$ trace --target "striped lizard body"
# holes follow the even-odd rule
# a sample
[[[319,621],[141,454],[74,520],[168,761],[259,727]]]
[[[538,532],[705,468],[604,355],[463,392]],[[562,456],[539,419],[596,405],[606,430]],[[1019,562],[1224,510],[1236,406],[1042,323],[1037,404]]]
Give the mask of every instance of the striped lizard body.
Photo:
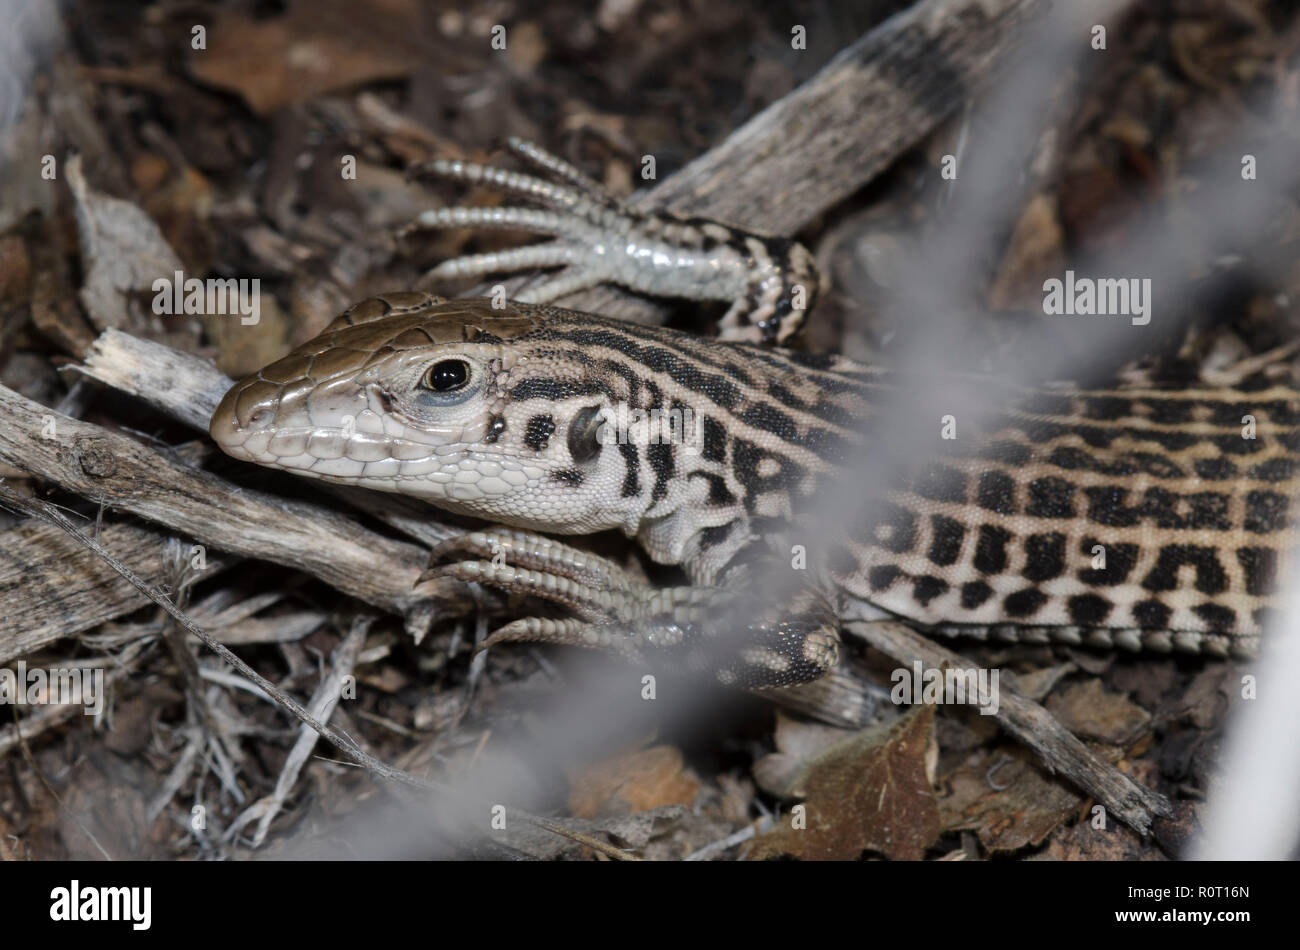
[[[315,339],[231,389],[212,420],[211,434],[229,455],[310,476],[418,496],[451,510],[532,531],[576,535],[615,527],[636,538],[654,561],[684,567],[691,587],[645,590],[610,563],[554,542],[511,531],[478,533],[438,554],[469,555],[441,571],[544,597],[575,610],[575,620],[516,620],[488,641],[535,640],[604,646],[638,658],[650,647],[698,646],[726,625],[748,639],[701,653],[725,682],[757,687],[808,681],[836,662],[835,619],[865,603],[926,624],[980,633],[996,630],[1108,645],[1228,653],[1251,653],[1295,543],[1288,510],[1295,491],[1300,393],[1256,376],[1236,388],[1120,389],[1101,392],[1019,392],[976,438],[935,441],[933,456],[863,500],[862,515],[809,526],[819,496],[847,477],[869,440],[873,406],[891,390],[890,376],[846,359],[712,340],[541,305],[458,301],[405,292],[358,303]],[[634,410],[676,413],[680,428],[636,434],[617,428]],[[771,602],[771,571],[799,576],[799,591]],[[791,540],[812,538],[808,571],[790,571]],[[1242,417],[1254,417],[1254,438],[1243,438]]]

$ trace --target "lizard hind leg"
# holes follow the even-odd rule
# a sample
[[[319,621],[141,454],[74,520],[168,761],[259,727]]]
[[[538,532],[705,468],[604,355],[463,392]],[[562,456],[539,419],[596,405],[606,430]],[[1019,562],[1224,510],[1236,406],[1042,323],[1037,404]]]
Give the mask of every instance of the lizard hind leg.
[[[732,620],[741,621],[739,637],[719,650],[718,680],[726,685],[755,690],[802,685],[820,679],[838,665],[840,653],[839,618],[825,592],[810,583],[774,597],[771,590],[764,591],[755,580],[740,584],[746,609],[745,614]]]
[[[797,620],[748,627],[749,643],[735,651],[735,660],[717,668],[717,679],[724,685],[756,690],[802,685],[820,679],[837,665],[839,657],[839,640],[837,624],[806,620]]]

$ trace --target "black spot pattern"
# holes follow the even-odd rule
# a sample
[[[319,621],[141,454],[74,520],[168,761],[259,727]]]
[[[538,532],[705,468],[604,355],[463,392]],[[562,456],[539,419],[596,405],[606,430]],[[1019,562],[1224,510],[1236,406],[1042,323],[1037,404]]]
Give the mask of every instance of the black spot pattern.
[[[986,574],[996,574],[1005,570],[1007,563],[1006,547],[1012,536],[1010,532],[998,526],[981,524],[973,564],[980,571]]]
[[[966,502],[966,475],[959,470],[946,466],[935,466],[920,473],[915,480],[914,489],[919,496],[932,500],[960,504]]]
[[[965,609],[975,609],[987,601],[994,594],[993,587],[982,581],[972,581],[963,585],[961,591],[961,606]]]
[[[917,529],[916,516],[908,509],[883,501],[877,507],[876,520],[864,537],[874,541],[886,549],[895,553],[904,553],[910,551],[916,542]]]
[[[1182,478],[1187,474],[1180,466],[1168,457],[1148,452],[1131,452],[1111,459],[1095,455],[1073,446],[1059,446],[1049,455],[1047,461],[1060,468],[1072,471],[1087,471],[1116,476],[1130,476],[1136,474],[1148,474],[1162,478]]]
[[[747,440],[735,438],[732,445],[732,470],[734,478],[744,491],[743,502],[746,511],[752,514],[755,510],[758,497],[769,492],[785,492],[800,483],[805,474],[803,467],[782,455],[766,450]],[[765,476],[758,474],[763,462],[768,460],[777,462],[775,474]]]
[[[1011,594],[1004,599],[1003,608],[1009,617],[1019,619],[1028,618],[1039,611],[1047,600],[1046,595],[1034,588],[1028,588]]]
[[[1123,583],[1136,565],[1139,549],[1136,544],[1126,543],[1104,543],[1095,538],[1085,538],[1080,545],[1080,553],[1088,557],[1090,565],[1093,557],[1093,548],[1100,544],[1105,548],[1105,569],[1088,568],[1078,571],[1077,575],[1081,581],[1094,586],[1113,586]]]
[[[1191,530],[1230,530],[1232,526],[1229,516],[1229,497],[1221,493],[1205,492],[1180,496],[1160,488],[1152,488],[1145,493],[1142,506],[1145,515],[1153,520],[1158,527]]]
[[[1114,486],[1089,486],[1082,489],[1087,499],[1087,518],[1094,523],[1114,527],[1125,527],[1136,525],[1140,518],[1140,510],[1126,506],[1127,491]]]
[[[1264,481],[1277,482],[1289,480],[1295,476],[1297,471],[1297,461],[1291,458],[1278,457],[1255,465],[1247,473],[1247,477]]]
[[[900,568],[890,565],[873,567],[868,574],[868,583],[874,591],[878,592],[888,589],[903,573]]]
[[[832,430],[814,426],[807,426],[801,431],[794,418],[780,409],[765,403],[756,403],[743,411],[740,417],[747,425],[766,431],[793,445],[805,446],[824,458],[834,461],[842,461],[847,458],[851,449],[850,443],[838,433]]]
[[[607,347],[620,353],[626,358],[655,373],[663,373],[684,389],[701,394],[722,408],[728,410],[735,409],[740,399],[740,390],[726,375],[736,372],[734,365],[720,367],[711,365],[698,355],[688,357],[668,347],[649,340],[648,335],[606,327],[592,327],[551,334],[558,339],[564,339],[584,347]],[[717,367],[723,372],[713,372]]]
[[[1079,627],[1128,625],[1168,630],[1173,611],[1156,598],[1163,591],[1195,588],[1207,603],[1187,608],[1209,629],[1234,629],[1238,614],[1218,603],[1231,574],[1252,598],[1276,594],[1282,556],[1268,536],[1289,529],[1290,482],[1300,476],[1300,463],[1276,450],[1300,451],[1300,432],[1280,432],[1277,427],[1300,424],[1300,402],[1272,400],[1261,392],[1276,385],[1259,375],[1257,402],[1117,394],[1045,394],[1008,413],[1002,441],[944,445],[950,464],[933,464],[911,479],[891,483],[931,502],[978,505],[995,524],[973,526],[968,552],[967,529],[960,520],[926,510],[874,503],[871,524],[843,526],[854,542],[827,551],[830,566],[842,576],[866,574],[872,589],[893,588],[928,606],[949,590],[964,610],[990,609],[1011,619],[1035,622],[1050,600],[1038,585],[1069,574],[1096,591],[1051,599]],[[778,438],[833,459],[844,452],[858,403],[889,382],[869,373],[847,373],[826,382],[817,378],[834,360],[675,342],[666,330],[569,323],[541,337],[570,339],[567,358],[591,368],[574,379],[526,380],[508,393],[515,398],[571,399],[577,394],[597,393],[644,406],[658,392],[657,405],[690,390],[719,417],[703,416],[702,454],[709,470],[689,472],[706,483],[695,488],[715,508],[743,505],[750,516],[697,534],[701,551],[735,538],[738,523],[746,535],[790,529],[787,518],[757,519],[755,501],[770,491],[788,497],[814,481],[780,449]],[[1220,561],[1215,549],[1188,544],[1162,545],[1145,577],[1138,575],[1139,545],[1107,539],[1108,528],[1145,526],[1168,531],[1219,532],[1243,528],[1256,536],[1234,551],[1235,566]],[[659,500],[692,460],[676,458],[670,446],[618,447],[628,466],[622,493]],[[1000,519],[1020,515],[1045,519],[1090,518],[1097,536],[1079,540],[1077,554],[1053,524],[1036,523],[1017,536],[999,525]],[[928,558],[933,570],[866,565],[858,561],[861,543]],[[546,451],[557,426],[549,415],[529,418],[522,439],[534,451]],[[1103,588],[1137,582],[1156,593],[1121,613]],[[727,412],[776,438],[757,444],[732,439],[722,421]],[[963,560],[963,552],[984,579],[951,586],[941,575]],[[1006,595],[988,583],[995,576],[1022,577],[1032,587]],[[1229,429],[1217,435],[1168,430],[1206,418]],[[1240,417],[1250,411],[1261,419],[1261,439],[1240,439]],[[584,472],[577,466],[551,473],[557,482],[581,485]],[[1217,449],[1218,457],[1195,459],[1172,455],[1192,446]],[[994,460],[988,471],[961,470],[953,458]],[[506,431],[504,418],[493,417],[484,440],[493,443]],[[1032,460],[1056,467],[1036,479],[1020,469]],[[1106,548],[1106,568],[1094,571],[1089,565],[1095,544]],[[1233,479],[1252,479],[1255,490],[1229,484]],[[1144,476],[1149,487],[1133,491],[1133,476]],[[1191,476],[1202,480],[1201,491],[1187,491]],[[638,480],[643,451],[647,484]],[[604,350],[619,354],[610,368]],[[1029,410],[1057,418],[1030,418]],[[1074,445],[1044,443],[1063,438]]]
[[[1115,527],[1132,527],[1146,520],[1161,528],[1195,530],[1229,530],[1233,527],[1230,515],[1230,500],[1228,495],[1217,492],[1202,492],[1190,494],[1178,494],[1162,488],[1149,488],[1132,507],[1127,504],[1128,492],[1116,486],[1088,486],[1083,491],[1088,501],[1087,518],[1095,523]]]
[[[1001,471],[986,471],[980,475],[977,492],[977,504],[984,509],[1003,515],[1013,515],[1017,513],[1015,494],[1016,485],[1014,479]]]
[[[555,402],[575,396],[601,394],[607,396],[611,402],[617,401],[612,387],[602,382],[580,382],[548,378],[534,378],[525,380],[508,391],[510,399],[517,402],[532,399],[543,399]]]
[[[524,441],[533,451],[541,453],[548,447],[550,436],[556,431],[556,424],[552,416],[548,414],[539,414],[531,417],[526,424]]]
[[[1161,548],[1156,564],[1142,581],[1142,587],[1152,591],[1169,591],[1179,588],[1178,569],[1186,564],[1195,567],[1195,589],[1206,594],[1222,593],[1228,587],[1226,574],[1218,559],[1216,548],[1203,546],[1171,544]]]
[[[1263,443],[1257,439],[1244,439],[1237,435],[1208,436],[1207,440],[1217,446],[1222,454],[1229,455],[1251,455],[1263,451]]]
[[[639,475],[639,455],[635,445],[624,442],[617,445],[619,451],[625,461],[626,469],[624,480],[621,489],[621,497],[634,497],[640,494],[641,489]]]
[[[1029,500],[1025,512],[1032,516],[1048,518],[1070,518],[1075,516],[1075,509],[1073,501],[1074,485],[1062,479],[1050,476],[1033,480],[1028,486]]]
[[[1267,596],[1276,592],[1277,583],[1278,551],[1269,548],[1246,547],[1237,549],[1236,556],[1244,575],[1247,593],[1256,596]]]
[[[1094,396],[1083,399],[1083,414],[1088,418],[1104,421],[1114,421],[1132,415],[1132,405],[1131,400],[1113,396]]]
[[[1065,535],[1058,532],[1029,535],[1025,540],[1025,549],[1026,557],[1023,575],[1026,579],[1036,581],[1045,581],[1061,576],[1065,570]]]
[[[715,462],[725,462],[727,441],[725,426],[713,417],[705,416],[703,420],[703,444],[702,455],[705,460]]]
[[[1007,417],[1003,423],[1020,428],[1030,443],[1039,444],[1054,442],[1066,436],[1076,436],[1092,448],[1109,449],[1118,438],[1133,443],[1149,443],[1169,451],[1180,452],[1201,441],[1213,441],[1223,452],[1256,452],[1259,448],[1245,449],[1232,445],[1230,441],[1245,442],[1238,436],[1206,436],[1184,431],[1151,429],[1134,426],[1103,427],[1080,424],[1066,424],[1038,419],[1026,419]]]
[[[1144,404],[1148,409],[1148,418],[1157,424],[1174,426],[1184,424],[1191,421],[1194,402],[1190,400],[1170,399],[1159,399]]]
[[[1172,610],[1166,605],[1156,600],[1149,600],[1133,604],[1132,613],[1136,624],[1141,628],[1167,630],[1169,626]]]
[[[733,492],[729,489],[724,478],[716,473],[704,471],[696,471],[691,473],[690,477],[704,480],[709,486],[707,501],[711,506],[727,506],[735,503],[737,499]]]
[[[1246,514],[1244,520],[1244,529],[1256,533],[1270,533],[1284,530],[1288,525],[1288,514],[1289,502],[1286,496],[1270,491],[1251,491],[1246,496]]]
[[[946,591],[949,586],[947,582],[940,578],[928,575],[915,578],[913,585],[913,596],[916,601],[923,606],[927,606],[933,599]]]
[[[1103,597],[1093,594],[1084,594],[1071,597],[1067,602],[1067,609],[1073,623],[1080,626],[1091,627],[1100,626],[1105,620],[1112,608],[1112,604]]]
[[[647,460],[654,475],[654,483],[651,495],[652,501],[657,501],[661,499],[667,494],[668,484],[675,471],[674,446],[669,443],[660,442],[651,444],[646,447]]]
[[[723,542],[731,534],[734,522],[730,522],[725,524],[702,529],[700,533],[700,546],[701,550],[713,547]]]
[[[928,557],[936,565],[944,566],[954,564],[958,558],[965,535],[965,529],[959,521],[943,515],[931,515],[932,539]]]
[[[1199,477],[1208,480],[1225,480],[1237,478],[1238,473],[1237,466],[1230,459],[1220,458],[1197,459],[1194,463],[1195,474]]]
[[[1229,630],[1233,627],[1236,617],[1235,612],[1231,609],[1218,604],[1204,603],[1193,608],[1193,612],[1204,621],[1208,628],[1213,631],[1218,632]]]
[[[1022,443],[1009,441],[1000,441],[985,445],[978,445],[975,457],[1003,463],[1013,466],[1023,465],[1030,461],[1032,454],[1031,449]]]

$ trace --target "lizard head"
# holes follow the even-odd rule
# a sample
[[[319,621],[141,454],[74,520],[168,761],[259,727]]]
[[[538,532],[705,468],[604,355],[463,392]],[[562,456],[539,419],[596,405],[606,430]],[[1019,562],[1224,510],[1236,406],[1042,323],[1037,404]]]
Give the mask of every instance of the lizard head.
[[[356,304],[317,337],[229,389],[209,423],[211,435],[224,452],[240,459],[324,480],[417,496],[453,511],[524,527],[579,534],[618,526],[633,532],[647,502],[625,490],[626,464],[600,430],[619,394],[601,366],[562,334],[571,312],[512,303],[496,310],[485,300],[446,301],[423,294],[393,294]]]

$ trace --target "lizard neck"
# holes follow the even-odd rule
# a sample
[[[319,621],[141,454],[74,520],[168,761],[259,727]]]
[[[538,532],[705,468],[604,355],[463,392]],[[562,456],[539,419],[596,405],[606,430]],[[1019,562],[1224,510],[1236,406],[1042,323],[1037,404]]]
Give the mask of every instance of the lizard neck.
[[[815,497],[824,478],[834,474],[861,447],[863,424],[882,374],[846,359],[695,338],[617,323],[584,333],[585,344],[603,346],[619,370],[611,375],[621,384],[617,449],[625,465],[624,486],[636,488],[635,514],[624,527],[658,563],[682,565],[695,583],[711,584],[739,553],[757,544],[775,544],[786,535],[793,518]]]

